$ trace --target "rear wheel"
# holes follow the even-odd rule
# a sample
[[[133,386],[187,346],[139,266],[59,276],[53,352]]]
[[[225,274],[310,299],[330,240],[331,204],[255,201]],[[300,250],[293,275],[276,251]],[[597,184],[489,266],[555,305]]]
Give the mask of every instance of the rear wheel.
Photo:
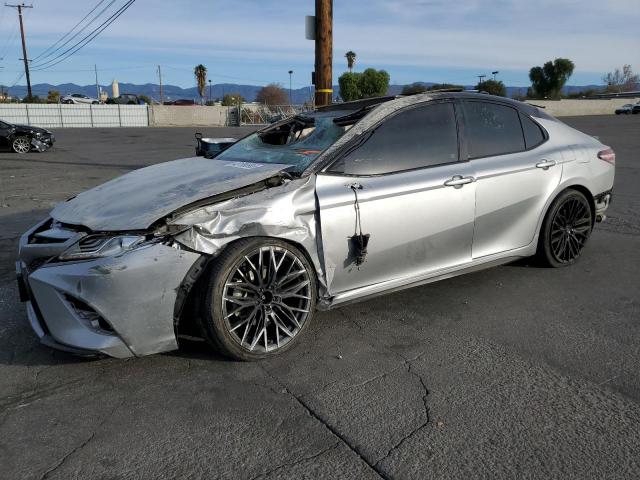
[[[552,204],[546,217],[541,230],[538,251],[538,257],[547,265],[553,267],[562,267],[571,265],[577,261],[592,232],[593,226],[593,214],[589,203],[584,194],[575,190],[567,190],[559,195]]]
[[[19,136],[14,139],[12,143],[12,148],[15,153],[22,154],[28,153],[31,149],[31,142],[28,136]]]
[[[202,325],[204,335],[220,352],[235,359],[247,361],[258,360],[282,353],[298,342],[311,323],[317,296],[315,277],[312,265],[298,248],[278,239],[256,238],[240,240],[229,247],[216,259],[207,282]]]

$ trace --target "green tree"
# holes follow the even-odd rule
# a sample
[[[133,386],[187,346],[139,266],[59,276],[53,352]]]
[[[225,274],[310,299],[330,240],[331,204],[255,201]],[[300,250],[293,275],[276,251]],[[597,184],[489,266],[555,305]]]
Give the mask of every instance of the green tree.
[[[499,96],[506,97],[507,95],[506,87],[502,81],[490,80],[486,80],[476,85],[475,89],[479,91],[485,92],[494,95]]]
[[[356,59],[357,56],[355,52],[351,51],[348,51],[345,55],[345,56],[347,60],[349,72],[352,72]]]
[[[60,99],[60,92],[56,90],[49,90],[48,93],[46,101],[48,103],[59,103]]]
[[[346,102],[356,100],[360,98],[360,94],[358,84],[358,80],[359,74],[349,72],[345,72],[340,76],[338,80],[340,91],[340,96],[342,100]]]
[[[369,68],[360,74],[358,81],[358,85],[360,94],[360,98],[368,98],[386,95],[389,87],[390,77],[388,73],[384,70],[376,70],[372,68]]]
[[[205,95],[206,86],[207,82],[207,70],[205,66],[199,63],[194,69],[194,73],[197,85],[199,96],[203,99]]]
[[[344,72],[339,78],[340,96],[344,101],[349,101],[386,95],[389,86],[390,76],[386,71],[370,68],[361,73]]]
[[[402,90],[402,95],[410,95],[415,94],[422,93],[427,91],[427,87],[423,84],[419,83],[411,83],[413,84],[405,85]]]
[[[573,72],[575,67],[574,63],[570,59],[558,58],[551,62],[546,62],[542,67],[538,66],[531,68],[529,75],[532,85],[527,95],[534,98],[549,98],[556,99],[561,97],[562,89]]]
[[[232,93],[234,92],[227,94],[225,94],[221,102],[222,106],[234,106],[238,104],[239,102],[241,103],[245,103],[246,101],[244,97],[238,93]]]

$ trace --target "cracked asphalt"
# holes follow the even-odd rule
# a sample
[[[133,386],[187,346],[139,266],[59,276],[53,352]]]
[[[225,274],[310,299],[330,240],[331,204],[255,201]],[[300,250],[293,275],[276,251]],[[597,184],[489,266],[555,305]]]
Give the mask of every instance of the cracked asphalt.
[[[0,479],[320,479],[416,479],[433,478],[638,479],[640,468],[640,147],[640,116],[599,116],[562,119],[612,146],[618,154],[614,201],[606,223],[598,225],[580,262],[569,269],[538,269],[524,261],[396,293],[318,315],[307,337],[296,349],[274,360],[250,364],[227,361],[196,341],[177,352],[136,359],[81,359],[41,346],[29,328],[13,282],[16,237],[60,200],[135,168],[192,154],[194,129],[144,129],[58,130],[56,148],[43,154],[0,153]],[[235,129],[206,130],[207,135],[239,135]]]

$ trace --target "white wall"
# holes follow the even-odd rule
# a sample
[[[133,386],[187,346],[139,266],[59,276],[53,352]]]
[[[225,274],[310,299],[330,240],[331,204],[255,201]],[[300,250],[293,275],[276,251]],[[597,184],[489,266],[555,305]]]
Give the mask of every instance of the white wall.
[[[228,123],[229,107],[217,106],[181,106],[153,105],[149,107],[149,120],[150,126],[166,127],[191,126],[226,126]]]
[[[554,116],[569,116],[592,115],[603,115],[614,114],[615,109],[625,104],[638,102],[640,99],[636,98],[617,98],[613,99],[599,99],[595,100],[577,99],[565,99],[556,101],[550,100],[528,100],[527,102],[535,105],[544,106],[547,113]]]

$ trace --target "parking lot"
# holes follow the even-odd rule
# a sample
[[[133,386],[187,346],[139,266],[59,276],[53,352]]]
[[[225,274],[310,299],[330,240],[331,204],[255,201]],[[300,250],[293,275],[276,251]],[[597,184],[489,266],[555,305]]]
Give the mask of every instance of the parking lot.
[[[617,175],[608,222],[598,225],[579,263],[567,269],[541,269],[524,261],[396,293],[317,315],[312,329],[299,347],[279,358],[254,364],[227,361],[196,341],[177,352],[127,360],[78,358],[41,346],[30,329],[12,277],[18,236],[60,201],[132,169],[193,154],[195,129],[71,129],[55,131],[58,141],[52,151],[22,155],[0,152],[0,479],[152,479],[383,478],[388,479],[471,478],[609,479],[638,477],[640,469],[640,163],[640,116],[567,117],[562,120],[613,147],[617,154]],[[240,136],[239,128],[204,129],[206,136]]]

